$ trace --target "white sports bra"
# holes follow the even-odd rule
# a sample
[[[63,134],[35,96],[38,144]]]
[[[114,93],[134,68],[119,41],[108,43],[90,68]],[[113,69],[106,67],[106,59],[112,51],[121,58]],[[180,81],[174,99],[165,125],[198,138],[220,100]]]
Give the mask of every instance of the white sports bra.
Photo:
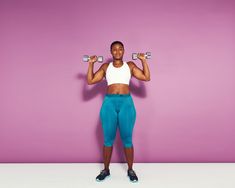
[[[127,63],[123,61],[123,65],[121,67],[117,67],[119,68],[113,66],[113,62],[110,62],[107,68],[106,72],[106,76],[107,84],[110,85],[115,83],[119,83],[128,84],[129,86],[129,82],[131,78],[131,72],[129,67]]]

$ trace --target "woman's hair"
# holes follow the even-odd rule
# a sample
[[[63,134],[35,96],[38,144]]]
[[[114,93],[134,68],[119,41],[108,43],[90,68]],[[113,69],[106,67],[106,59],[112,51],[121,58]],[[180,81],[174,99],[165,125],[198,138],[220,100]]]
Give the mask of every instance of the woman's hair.
[[[112,50],[112,46],[116,44],[120,44],[124,49],[124,46],[122,42],[120,41],[116,41],[112,42],[112,43],[110,47],[110,50]]]

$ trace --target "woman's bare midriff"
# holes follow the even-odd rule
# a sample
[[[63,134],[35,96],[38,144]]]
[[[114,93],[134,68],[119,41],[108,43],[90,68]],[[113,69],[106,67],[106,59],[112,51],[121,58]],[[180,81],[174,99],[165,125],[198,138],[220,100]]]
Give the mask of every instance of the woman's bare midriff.
[[[129,85],[125,84],[117,83],[119,84],[112,84],[108,86],[107,91],[108,94],[128,94],[130,92],[129,89]]]

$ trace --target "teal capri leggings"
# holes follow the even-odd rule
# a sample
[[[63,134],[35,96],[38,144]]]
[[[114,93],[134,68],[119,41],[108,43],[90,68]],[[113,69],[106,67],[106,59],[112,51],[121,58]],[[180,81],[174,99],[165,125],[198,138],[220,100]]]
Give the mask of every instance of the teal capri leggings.
[[[104,137],[104,146],[108,147],[113,146],[114,141],[115,139],[117,127],[119,127],[119,130],[123,145],[127,148],[127,147],[131,147],[133,146],[132,141],[132,134],[136,118],[136,111],[134,103],[132,97],[129,92],[129,94],[106,94],[103,101],[100,111],[100,117],[102,125]]]

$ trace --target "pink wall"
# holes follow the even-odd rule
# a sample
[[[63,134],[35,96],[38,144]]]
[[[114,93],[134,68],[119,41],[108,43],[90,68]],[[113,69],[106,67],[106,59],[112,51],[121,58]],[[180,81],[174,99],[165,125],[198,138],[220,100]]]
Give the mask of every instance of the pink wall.
[[[133,79],[130,86],[137,112],[137,117],[133,135],[133,141],[135,149],[135,162],[235,162],[235,152],[234,148],[235,138],[235,52],[235,2],[231,0],[148,0],[142,1],[130,0],[113,1],[107,0],[93,1],[89,0],[75,1],[63,1],[0,0],[0,130],[0,162],[102,162],[102,150],[103,138],[99,112],[105,92],[106,84],[105,80],[97,85],[86,85],[87,64],[81,61],[83,55],[103,55],[107,62],[111,57],[109,48],[112,41],[117,40],[123,41],[126,50],[124,60],[131,60],[132,52],[152,51],[152,59],[148,61],[151,73],[151,82],[143,82]],[[124,162],[125,159],[118,131],[111,162]],[[100,64],[96,63],[95,70],[99,68]],[[139,60],[135,63],[142,68]]]

